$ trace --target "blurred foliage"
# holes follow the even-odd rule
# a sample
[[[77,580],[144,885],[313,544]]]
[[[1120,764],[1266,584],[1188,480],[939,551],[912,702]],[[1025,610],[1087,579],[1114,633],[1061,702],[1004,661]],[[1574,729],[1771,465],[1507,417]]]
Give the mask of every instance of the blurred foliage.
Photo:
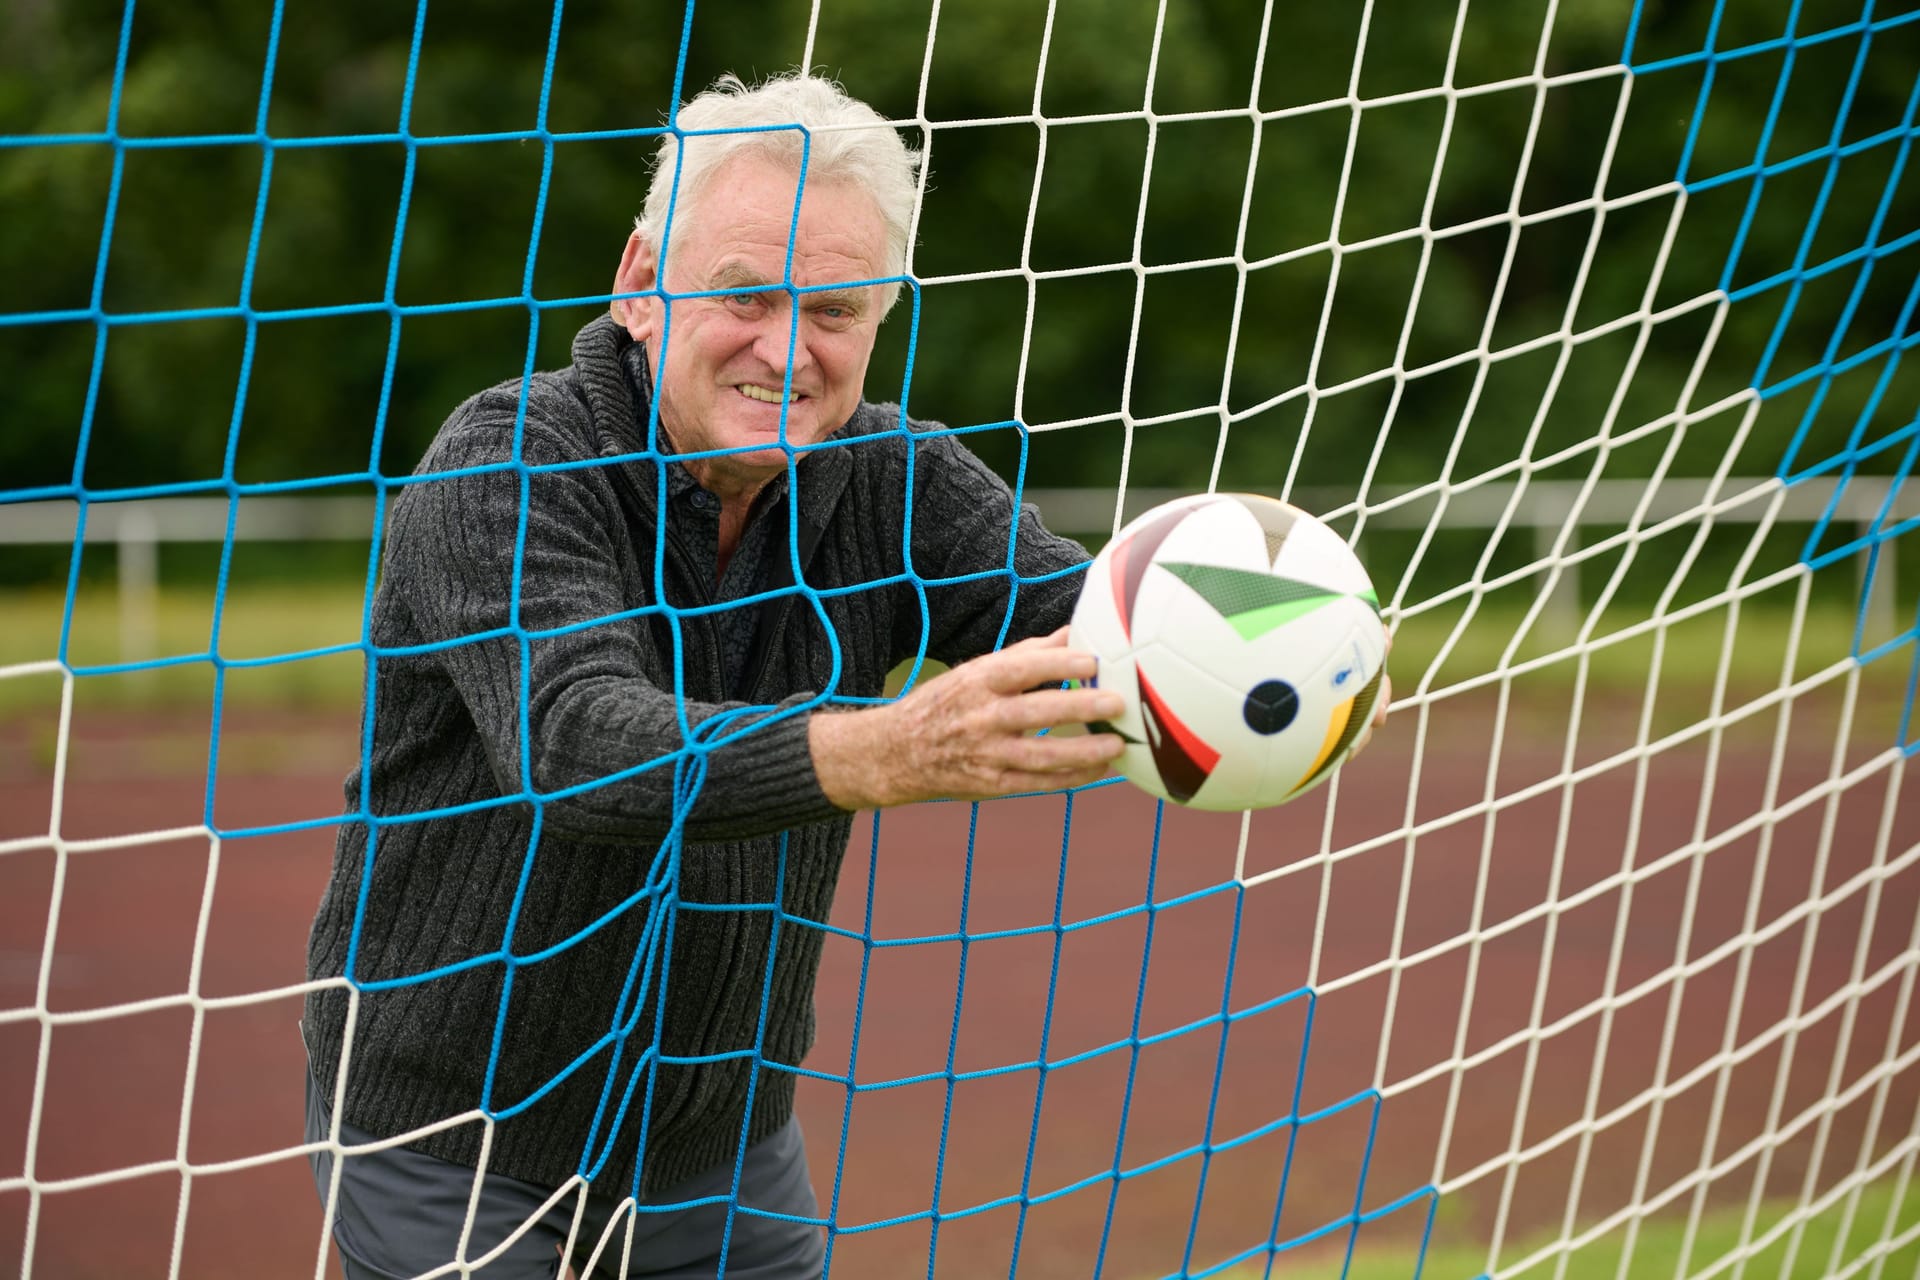
[[[867,392],[953,424],[1095,422],[1058,432],[987,431],[969,438],[997,467],[1049,485],[1206,485],[1215,473],[1235,487],[1420,483],[1586,446],[1548,474],[1649,475],[1671,442],[1676,472],[1707,473],[1737,447],[1736,473],[1816,464],[1908,423],[1920,381],[1896,365],[1875,417],[1862,420],[1887,361],[1775,399],[1741,439],[1733,413],[1596,452],[1591,443],[1671,413],[1698,361],[1712,313],[1703,309],[1568,345],[1551,336],[1771,277],[1920,225],[1920,179],[1899,172],[1892,143],[1821,161],[1693,196],[1650,292],[1676,202],[1670,192],[1596,216],[1577,202],[1655,188],[1679,174],[1704,75],[1699,63],[1638,77],[1624,100],[1618,74],[1630,0],[1561,4],[1548,31],[1546,0],[1463,7],[1412,0],[1264,7],[1244,0],[974,0],[940,9],[894,0],[831,0],[818,6],[750,0],[684,9],[656,1],[566,8],[493,0],[424,10],[412,83],[416,11],[384,0],[286,0],[231,0],[136,6],[116,95],[119,0],[17,0],[0,13],[0,137],[117,131],[128,139],[205,137],[205,144],[118,149],[104,141],[0,148],[0,312],[77,312],[70,320],[0,326],[0,489],[308,479],[406,472],[454,403],[527,365],[557,366],[594,306],[527,307],[606,291],[644,184],[651,139],[474,138],[541,128],[566,133],[657,126],[672,99],[728,71],[763,76],[808,59],[894,119],[921,119],[932,170],[913,267],[927,284],[885,327]],[[1909,125],[1920,22],[1796,48],[1764,161]],[[1855,265],[1807,281],[1761,380],[1768,384],[1901,331],[1917,247],[1882,259],[1854,303]],[[1694,181],[1753,164],[1788,54],[1777,48],[1721,63],[1684,172]],[[1753,381],[1790,291],[1776,286],[1733,308],[1691,402],[1707,404]],[[1648,0],[1634,55],[1643,62],[1702,49],[1712,6]],[[1783,0],[1728,0],[1716,47],[1775,38],[1788,20]],[[231,314],[97,329],[93,308],[111,315],[216,308]],[[375,303],[371,311],[247,324],[241,304],[266,312]],[[387,304],[499,301],[501,305],[395,318]],[[1825,3],[1801,13],[1802,34],[1858,17]],[[1547,88],[1519,79],[1536,71],[1601,73]],[[1469,356],[1535,340],[1537,349],[1491,363]],[[1449,574],[1472,568],[1478,545],[1443,555]],[[1734,266],[1726,263],[1751,199],[1755,213]]]

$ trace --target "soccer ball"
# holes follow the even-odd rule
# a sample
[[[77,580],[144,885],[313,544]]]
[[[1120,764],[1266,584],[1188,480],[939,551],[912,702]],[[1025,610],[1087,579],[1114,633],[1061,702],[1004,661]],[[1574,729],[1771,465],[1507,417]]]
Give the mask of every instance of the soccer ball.
[[[1297,797],[1325,780],[1345,759],[1369,722],[1385,670],[1386,638],[1376,594],[1363,567],[1342,538],[1318,519],[1288,504],[1258,495],[1207,493],[1159,505],[1129,523],[1091,563],[1071,623],[1069,645],[1098,657],[1095,685],[1123,693],[1128,710],[1116,721],[1091,727],[1118,733],[1128,744],[1116,767],[1132,782],[1155,795],[1204,810],[1239,810],[1274,805]]]

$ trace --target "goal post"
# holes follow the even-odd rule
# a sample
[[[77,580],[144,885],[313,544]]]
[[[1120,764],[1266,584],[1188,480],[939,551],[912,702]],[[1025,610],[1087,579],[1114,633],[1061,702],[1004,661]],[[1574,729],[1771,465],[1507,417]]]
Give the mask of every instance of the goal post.
[[[1910,788],[1917,598],[1898,552],[1920,515],[1906,480],[1920,449],[1919,7],[1895,2],[1205,4],[825,1],[748,21],[689,0],[670,22],[561,6],[519,16],[223,4],[219,33],[131,0],[105,26],[26,12],[1,67],[0,179],[22,233],[0,251],[1,542],[0,673],[0,1250],[25,1276],[335,1274],[344,1161],[397,1143],[497,1162],[515,1116],[588,1080],[597,1099],[575,1168],[513,1225],[475,1214],[433,1274],[472,1275],[557,1222],[575,1272],[634,1253],[669,1206],[619,1154],[692,1066],[742,1081],[741,1115],[789,1090],[806,1133],[817,1216],[746,1195],[748,1124],[703,1186],[731,1239],[795,1218],[821,1228],[827,1274],[1210,1276],[1883,1277],[1920,1266],[1919,812]],[[682,602],[384,642],[372,618],[402,494],[519,488],[512,600],[543,489],[609,468],[530,447],[520,403],[508,458],[413,475],[434,428],[464,395],[566,362],[573,331],[622,295],[607,287],[662,132],[717,74],[824,67],[924,154],[897,311],[881,332],[864,390],[974,449],[1055,527],[1098,544],[1146,507],[1180,492],[1254,490],[1309,505],[1360,550],[1393,631],[1394,712],[1365,756],[1293,805],[1226,816],[1161,804],[1116,778],[1069,793],[912,806],[859,817],[827,911],[796,906],[802,837],[783,837],[765,885],[733,903],[688,890],[688,862],[716,857],[688,824],[722,754],[814,709],[872,702],[835,684],[798,703],[678,716],[679,750],[543,788],[529,754],[500,767],[505,796],[402,815],[340,802],[340,778],[371,763],[377,726],[358,717],[397,670],[496,642],[526,672],[540,647],[597,627],[703,628],[714,609]],[[510,805],[532,815],[503,927],[428,969],[360,967],[383,844],[411,826]],[[342,1112],[378,1000],[484,977],[491,1041],[473,1098],[402,1133],[354,1136]],[[562,921],[535,880],[566,804],[653,776],[672,804],[659,855],[603,913]],[[729,913],[760,1012],[751,1042],[689,1055],[664,1034],[678,939]],[[613,939],[604,1033],[529,1084],[500,1067],[530,1036],[515,988]],[[306,981],[303,941],[343,829],[364,872],[345,978]],[[331,1127],[303,1143],[300,1005],[317,990],[346,1010],[338,1070],[314,1082]],[[817,1040],[803,1058],[773,1043],[777,955],[818,951]],[[261,511],[312,497],[353,536],[279,551]],[[786,594],[800,626],[869,584],[814,583]],[[930,679],[924,639],[884,696]],[[58,523],[57,557],[32,549],[27,521]],[[612,463],[661,461],[658,439]]]

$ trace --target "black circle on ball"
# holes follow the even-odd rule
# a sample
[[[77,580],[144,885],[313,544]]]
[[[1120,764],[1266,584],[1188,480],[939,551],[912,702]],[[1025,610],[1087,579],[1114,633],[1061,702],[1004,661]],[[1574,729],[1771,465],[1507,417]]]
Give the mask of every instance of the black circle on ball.
[[[1243,706],[1243,717],[1250,728],[1263,735],[1270,735],[1284,730],[1296,717],[1299,705],[1297,693],[1292,686],[1282,680],[1268,680],[1255,687],[1248,695]]]

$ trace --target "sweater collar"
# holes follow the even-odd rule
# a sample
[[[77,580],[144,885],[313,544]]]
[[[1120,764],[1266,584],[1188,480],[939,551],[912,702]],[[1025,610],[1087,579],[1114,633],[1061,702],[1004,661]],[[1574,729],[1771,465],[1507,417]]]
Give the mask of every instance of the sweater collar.
[[[585,396],[593,420],[596,452],[603,457],[645,453],[653,386],[645,350],[604,312],[577,332],[572,345],[573,369]],[[796,480],[801,523],[824,529],[851,475],[854,424],[851,420],[830,437],[844,445],[801,453],[790,476]],[[642,457],[629,464],[647,471],[639,488],[650,506],[656,494],[652,473],[655,459]],[[692,484],[683,467],[668,465],[670,486],[678,477]]]

